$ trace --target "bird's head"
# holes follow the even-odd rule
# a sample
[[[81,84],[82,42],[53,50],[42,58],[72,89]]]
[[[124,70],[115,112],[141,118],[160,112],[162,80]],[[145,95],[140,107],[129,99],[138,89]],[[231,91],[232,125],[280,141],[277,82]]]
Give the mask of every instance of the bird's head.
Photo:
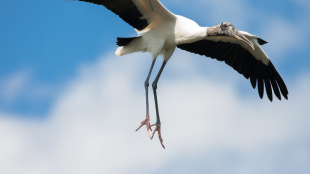
[[[233,37],[237,39],[246,43],[254,50],[254,47],[252,43],[239,31],[231,24],[227,22],[224,22],[220,24],[212,27],[209,27],[207,31],[207,36],[226,36]]]

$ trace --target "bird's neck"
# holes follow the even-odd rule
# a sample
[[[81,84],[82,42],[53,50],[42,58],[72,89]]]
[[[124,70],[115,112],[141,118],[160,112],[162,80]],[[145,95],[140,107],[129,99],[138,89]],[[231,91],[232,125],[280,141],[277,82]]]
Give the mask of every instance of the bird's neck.
[[[189,28],[191,29],[182,28],[182,31],[180,32],[175,36],[177,36],[176,40],[179,42],[177,44],[191,43],[194,42],[201,40],[207,37],[207,27],[204,27],[196,26],[194,27]]]

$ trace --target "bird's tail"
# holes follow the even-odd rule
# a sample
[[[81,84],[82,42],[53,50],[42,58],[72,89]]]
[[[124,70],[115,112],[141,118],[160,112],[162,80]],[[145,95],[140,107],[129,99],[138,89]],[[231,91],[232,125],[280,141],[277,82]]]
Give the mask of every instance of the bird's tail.
[[[135,52],[144,52],[145,49],[143,43],[142,36],[136,36],[138,37],[133,37],[123,38],[117,37],[117,41],[116,43],[119,47],[117,49],[115,53],[117,56],[121,56],[127,54],[129,54]]]
[[[121,46],[125,46],[135,39],[138,38],[142,37],[140,36],[136,37],[131,37],[125,38],[117,37],[117,41],[116,44],[120,47]]]

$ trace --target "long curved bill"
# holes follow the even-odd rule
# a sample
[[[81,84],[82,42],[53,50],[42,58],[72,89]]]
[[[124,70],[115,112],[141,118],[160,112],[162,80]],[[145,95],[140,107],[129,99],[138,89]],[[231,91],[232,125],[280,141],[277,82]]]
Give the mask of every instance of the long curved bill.
[[[254,45],[242,34],[241,34],[238,30],[234,36],[235,38],[242,41],[246,43],[254,50],[255,50]]]

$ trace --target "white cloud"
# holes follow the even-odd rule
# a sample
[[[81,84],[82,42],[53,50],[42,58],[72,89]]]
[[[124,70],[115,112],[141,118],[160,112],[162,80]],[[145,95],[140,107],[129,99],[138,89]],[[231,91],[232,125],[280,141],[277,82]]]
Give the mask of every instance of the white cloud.
[[[144,81],[150,62],[150,55],[134,54],[123,57],[116,57],[112,54],[104,57],[96,64],[83,66],[77,76],[57,99],[46,120],[23,120],[13,119],[2,112],[0,119],[0,173],[10,174],[21,173],[41,174],[46,173],[146,173],[200,173],[204,172],[215,173],[280,173],[284,171],[288,173],[309,173],[310,150],[309,145],[310,129],[308,124],[310,120],[308,114],[310,110],[308,106],[310,82],[308,74],[293,82],[287,82],[290,94],[288,101],[275,101],[271,103],[266,99],[260,100],[258,96],[241,99],[236,93],[236,86],[233,80],[239,74],[227,75],[226,79],[214,79],[212,73],[207,74],[194,63],[185,63],[192,59],[197,59],[196,55],[184,54],[184,52],[177,52],[172,60],[168,64],[158,85],[158,93],[163,137],[166,150],[162,150],[156,134],[154,140],[149,140],[145,128],[135,132],[140,123],[145,117]],[[154,98],[150,97],[151,122],[155,122]],[[172,70],[183,77],[171,76]],[[153,95],[150,87],[150,96]],[[156,66],[154,75],[158,70]],[[222,72],[210,70],[217,73]]]
[[[8,101],[13,101],[20,93],[29,80],[29,72],[25,71],[21,71],[14,74],[2,81],[0,81],[0,85],[2,89],[0,93],[0,97],[1,97]]]
[[[303,51],[307,49],[307,44],[309,36],[308,31],[310,28],[310,23],[307,19],[307,16],[304,16],[304,18],[299,19],[293,22],[279,17],[271,17],[266,23],[266,27],[262,29],[262,38],[268,38],[268,42],[272,43],[263,47],[266,48],[266,51],[270,52],[270,57],[278,58],[283,57],[287,54],[293,51]]]
[[[3,78],[0,81],[0,101],[4,108],[10,106],[12,106],[22,100],[25,99],[30,102],[39,103],[45,99],[53,99],[59,92],[59,90],[64,86],[63,82],[56,85],[53,85],[35,82],[33,78],[33,76],[31,72],[27,70],[21,70],[8,76]]]
[[[309,8],[310,6],[310,2],[307,0],[292,0],[294,1],[301,4],[301,5],[305,5],[304,6]]]

